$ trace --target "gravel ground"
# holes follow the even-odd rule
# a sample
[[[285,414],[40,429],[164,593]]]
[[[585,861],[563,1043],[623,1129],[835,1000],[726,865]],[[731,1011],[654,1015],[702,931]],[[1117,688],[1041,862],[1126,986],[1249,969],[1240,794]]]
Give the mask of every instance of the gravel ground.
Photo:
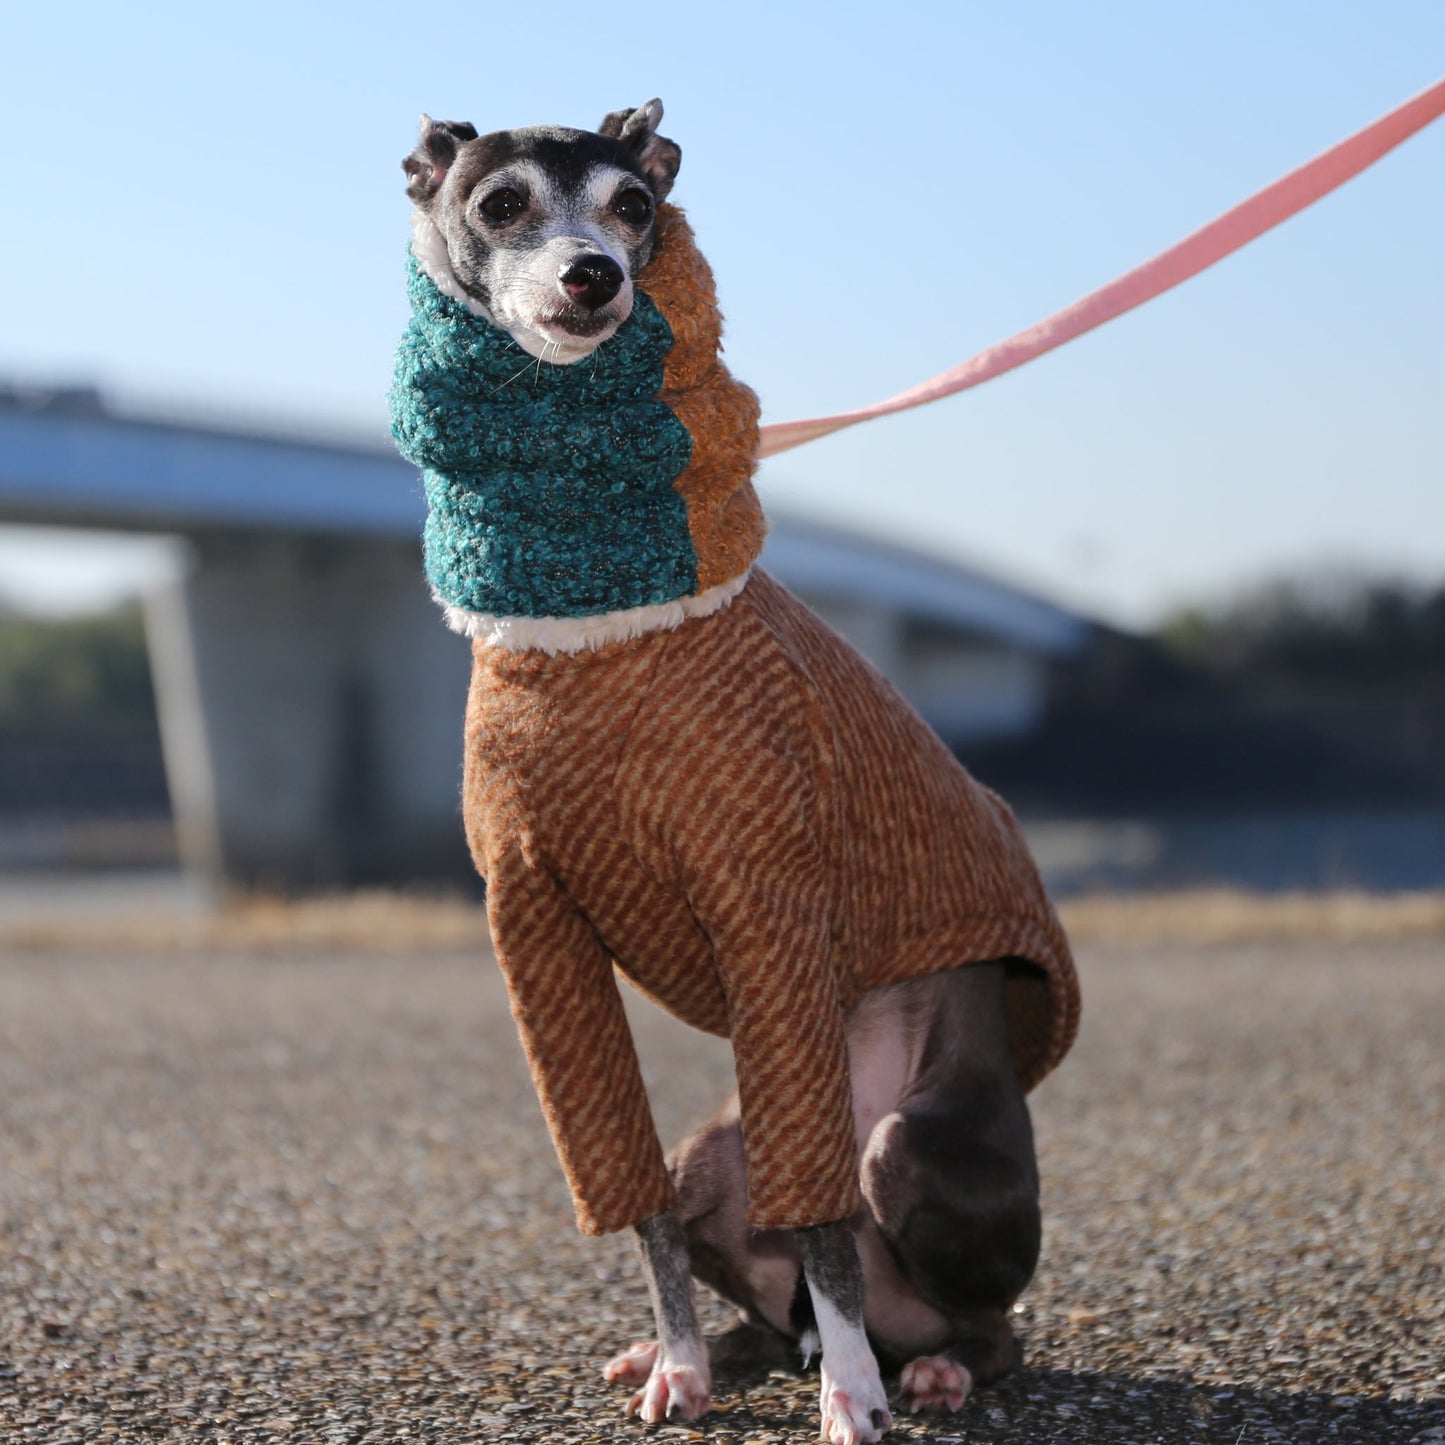
[[[657,1436],[722,1442],[811,1440],[816,1434],[816,1377],[777,1372],[741,1387],[725,1383],[703,1428],[626,1423],[596,1364],[650,1326],[627,1241],[580,1239],[522,1067],[496,976],[477,957],[0,954],[0,1441],[336,1442],[599,1441]],[[1445,946],[1439,937],[1359,944],[1293,942],[1218,948],[1089,947],[1084,951],[1085,1029],[1074,1057],[1034,1097],[1046,1189],[1045,1259],[1019,1313],[1029,1366],[946,1420],[901,1420],[892,1439],[985,1442],[1445,1442],[1445,1334],[1441,1250],[1445,1125]],[[639,1009],[646,1070],[666,1138],[706,1115],[728,1082],[726,1050]]]

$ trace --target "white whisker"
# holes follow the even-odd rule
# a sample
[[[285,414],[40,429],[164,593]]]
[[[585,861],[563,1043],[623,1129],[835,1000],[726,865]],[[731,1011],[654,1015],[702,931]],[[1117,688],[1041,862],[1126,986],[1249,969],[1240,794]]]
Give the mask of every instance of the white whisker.
[[[531,358],[529,357],[527,362],[520,370],[504,381],[491,388],[493,392],[509,385],[531,369]]]

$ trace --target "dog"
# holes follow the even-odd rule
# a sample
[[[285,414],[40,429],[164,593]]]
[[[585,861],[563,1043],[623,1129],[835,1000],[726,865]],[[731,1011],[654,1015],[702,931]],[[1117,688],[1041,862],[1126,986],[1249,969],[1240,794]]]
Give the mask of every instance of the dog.
[[[1077,1014],[1072,963],[1005,807],[969,778],[882,679],[763,573],[752,573],[715,608],[617,635],[614,670],[648,649],[649,687],[670,667],[699,704],[668,713],[645,694],[620,735],[649,778],[668,840],[635,876],[660,922],[636,941],[618,911],[590,900],[585,874],[625,871],[603,855],[600,824],[539,832],[501,861],[497,832],[534,808],[528,776],[563,796],[609,764],[608,710],[576,705],[576,745],[568,745],[573,670],[555,682],[480,645],[468,723],[465,811],[519,1025],[531,1056],[551,1005],[543,976],[557,948],[586,958],[587,1036],[620,1039],[612,964],[648,991],[653,943],[706,969],[732,949],[727,911],[708,894],[716,872],[735,868],[767,915],[735,930],[769,955],[769,988],[798,955],[854,928],[875,937],[904,905],[948,912],[953,877],[964,891],[989,872],[969,848],[1002,860],[986,906],[975,900],[930,953],[914,937],[890,967],[867,970],[857,998],[816,970],[805,981],[825,1000],[816,1040],[773,1049],[770,1091],[804,1098],[795,1149],[807,1150],[815,1075],[840,1069],[850,1193],[834,1193],[840,1215],[792,1227],[753,1227],[748,1211],[770,1182],[754,1170],[760,1102],[743,1069],[752,1013],[728,976],[708,1026],[734,1033],[742,1090],[670,1156],[668,1203],[633,1223],[658,1333],[607,1363],[605,1378],[636,1387],[627,1408],[647,1423],[700,1417],[708,1408],[712,1368],[773,1359],[780,1348],[821,1355],[821,1429],[837,1445],[878,1440],[893,1424],[879,1362],[899,1370],[902,1408],[950,1412],[1021,1358],[1009,1313],[1036,1268],[1040,1243],[1039,1179],[1025,1089],[1040,1071],[1019,1066],[1021,1007],[1050,998],[1050,1068],[1071,1042]],[[509,336],[525,361],[567,368],[599,353],[631,316],[681,160],[680,147],[657,132],[663,105],[655,100],[607,115],[595,132],[544,126],[480,134],[471,124],[423,119],[419,144],[404,160],[416,262],[443,295]],[[794,880],[768,881],[819,829],[789,812],[795,799],[821,787],[829,810],[863,820],[846,846],[859,886],[809,933]],[[798,656],[835,757],[825,777],[789,743],[735,741],[759,725],[755,703],[738,702],[771,646],[782,677]],[[570,1179],[579,1167],[561,1118],[639,1138],[642,1127],[611,1095],[595,1101],[576,1079],[537,1085]],[[704,1341],[694,1302],[694,1277],[739,1307],[739,1325],[720,1340]],[[718,766],[694,766],[683,750],[699,715],[728,712]],[[695,868],[675,838],[696,819],[722,820]],[[719,660],[726,628],[747,630],[747,669]],[[728,820],[769,828],[766,848],[728,835]],[[927,807],[939,813],[933,833],[913,828],[912,818]],[[640,1095],[618,1042],[615,1075]],[[880,807],[861,814],[876,785]],[[1010,913],[1012,887],[1027,899]]]

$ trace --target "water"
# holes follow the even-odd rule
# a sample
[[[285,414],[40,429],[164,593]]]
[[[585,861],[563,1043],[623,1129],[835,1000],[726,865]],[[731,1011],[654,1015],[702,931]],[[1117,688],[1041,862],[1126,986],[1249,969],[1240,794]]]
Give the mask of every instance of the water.
[[[1231,816],[1172,816],[1106,822],[1084,819],[1025,820],[1027,836],[1051,890],[1061,896],[1089,892],[1231,887],[1260,891],[1355,889],[1380,893],[1445,888],[1445,809],[1265,813]]]

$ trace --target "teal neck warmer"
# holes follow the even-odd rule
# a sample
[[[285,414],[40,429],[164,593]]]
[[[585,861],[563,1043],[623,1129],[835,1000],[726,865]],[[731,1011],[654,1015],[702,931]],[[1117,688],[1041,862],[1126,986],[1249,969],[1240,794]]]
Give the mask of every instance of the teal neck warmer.
[[[673,332],[654,302],[639,289],[629,319],[592,355],[568,367],[539,362],[525,354],[508,334],[441,293],[411,255],[408,261],[408,286],[413,314],[398,347],[391,397],[392,433],[402,454],[421,468],[429,512],[424,534],[426,574],[440,600],[469,611],[511,617],[582,617],[668,602],[698,590],[698,566],[684,502],[673,485],[693,454],[690,434],[659,396]]]

